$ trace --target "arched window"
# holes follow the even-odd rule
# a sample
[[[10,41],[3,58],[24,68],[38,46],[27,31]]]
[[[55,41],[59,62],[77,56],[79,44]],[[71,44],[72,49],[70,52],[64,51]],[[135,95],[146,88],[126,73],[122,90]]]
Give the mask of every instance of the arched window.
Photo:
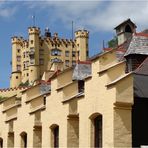
[[[94,120],[94,138],[95,136],[94,141],[95,139],[94,146],[96,147],[100,147],[98,148],[102,147],[102,116],[97,116]]]
[[[103,132],[102,125],[102,115],[98,113],[94,114],[90,117],[92,125],[91,130],[92,135],[91,136],[91,146],[97,148],[101,148],[102,146],[102,130]]]
[[[125,32],[132,33],[132,30],[130,26],[128,25],[126,25],[125,28]]]
[[[58,148],[59,148],[59,126],[55,124],[50,127],[51,129],[51,147]]]
[[[0,138],[0,148],[3,148],[3,140],[4,139]]]
[[[61,50],[57,48],[55,48],[51,50],[51,55],[54,56],[60,56],[61,54]]]
[[[25,132],[23,132],[20,134],[21,138],[21,148],[27,148],[27,133]]]

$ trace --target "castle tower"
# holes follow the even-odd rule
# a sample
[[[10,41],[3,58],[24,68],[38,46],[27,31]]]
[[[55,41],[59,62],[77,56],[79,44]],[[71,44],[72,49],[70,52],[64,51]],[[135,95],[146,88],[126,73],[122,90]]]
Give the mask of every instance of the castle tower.
[[[12,72],[11,76],[10,87],[18,87],[20,85],[21,81],[21,56],[22,42],[22,38],[16,37],[12,37],[11,41],[12,43]]]
[[[29,57],[30,61],[29,64],[29,83],[32,84],[37,80],[40,79],[39,68],[39,40],[40,28],[36,27],[30,27],[28,28],[29,38]]]
[[[89,32],[86,30],[79,30],[75,32],[76,45],[77,51],[77,57],[78,59],[76,60],[85,61],[86,61],[89,55],[88,50],[88,44]]]
[[[131,38],[133,33],[136,33],[136,25],[129,19],[127,19],[127,20],[123,22],[114,28],[116,31],[117,36],[118,40],[118,45],[120,45],[126,41],[127,39]]]

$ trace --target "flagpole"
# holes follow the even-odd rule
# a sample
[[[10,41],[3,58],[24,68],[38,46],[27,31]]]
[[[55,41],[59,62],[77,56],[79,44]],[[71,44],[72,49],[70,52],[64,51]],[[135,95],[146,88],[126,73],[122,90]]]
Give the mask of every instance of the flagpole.
[[[35,15],[33,15],[32,18],[33,22],[33,26],[35,26]]]

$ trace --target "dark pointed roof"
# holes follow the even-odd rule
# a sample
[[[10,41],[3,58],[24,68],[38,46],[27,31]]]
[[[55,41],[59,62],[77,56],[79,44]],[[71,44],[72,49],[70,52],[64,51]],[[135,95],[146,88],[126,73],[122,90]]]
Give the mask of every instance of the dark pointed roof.
[[[130,19],[129,17],[128,19],[124,21],[118,25],[113,29],[116,29],[120,27],[120,26],[126,24],[126,23],[130,23],[136,28],[138,27],[134,24],[136,23],[133,23]]]
[[[134,73],[144,75],[148,75],[148,57],[147,57],[140,66],[136,69]]]

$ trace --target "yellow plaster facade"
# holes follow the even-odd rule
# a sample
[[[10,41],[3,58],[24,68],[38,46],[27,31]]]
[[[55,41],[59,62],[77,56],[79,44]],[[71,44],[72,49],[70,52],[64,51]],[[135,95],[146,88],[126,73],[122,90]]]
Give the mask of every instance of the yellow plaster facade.
[[[10,86],[11,88],[17,87],[21,84],[28,83],[31,85],[35,83],[40,80],[41,80],[42,77],[44,72],[50,70],[52,66],[53,63],[56,62],[61,63],[61,64],[64,70],[65,69],[69,67],[74,66],[78,60],[84,61],[87,60],[88,56],[88,44],[89,32],[86,30],[79,30],[75,32],[75,38],[74,40],[68,39],[63,39],[59,37],[57,33],[55,33],[53,37],[47,28],[45,31],[45,35],[43,37],[41,34],[40,28],[36,27],[29,27],[28,30],[28,36],[29,36],[27,40],[22,37],[15,37],[17,36],[12,37],[12,73],[11,77]]]
[[[102,53],[86,61],[88,58],[88,43],[89,33],[85,30],[79,30],[75,32],[75,40],[60,39],[56,32],[52,38],[50,31],[46,30],[44,37],[41,37],[40,28],[36,27],[30,27],[28,30],[29,37],[27,41],[19,37],[12,37],[12,64],[11,87],[10,89],[0,89],[0,96],[6,97],[0,103],[0,147],[17,147],[24,148],[29,147],[33,148],[66,147],[70,148],[73,147],[92,147],[117,148],[121,147],[132,148],[132,105],[134,104],[133,87],[133,73],[126,73],[126,61],[117,59],[116,48]],[[26,87],[20,87],[20,84],[28,82],[30,85]],[[36,80],[40,80],[38,84]]]
[[[27,89],[22,90],[19,96],[16,95],[2,101],[0,105],[1,110],[0,114],[1,118],[0,127],[0,136],[3,140],[3,147],[20,147],[24,148],[27,140],[27,147],[56,147],[55,142],[57,139],[59,147],[95,147],[95,126],[94,122],[95,118],[101,116],[102,122],[102,131],[100,145],[102,147],[132,147],[131,134],[131,107],[133,103],[133,79],[131,73],[125,74],[125,62],[119,62],[116,58],[114,50],[108,52],[101,54],[98,57],[91,60],[91,68],[92,74],[84,80],[84,89],[80,90],[79,83],[80,80],[73,80],[73,75],[75,68],[70,68],[63,71],[52,77],[50,82],[51,90],[47,93],[41,94],[41,84],[38,84]],[[58,132],[58,138],[55,140],[56,133],[55,128]]]

